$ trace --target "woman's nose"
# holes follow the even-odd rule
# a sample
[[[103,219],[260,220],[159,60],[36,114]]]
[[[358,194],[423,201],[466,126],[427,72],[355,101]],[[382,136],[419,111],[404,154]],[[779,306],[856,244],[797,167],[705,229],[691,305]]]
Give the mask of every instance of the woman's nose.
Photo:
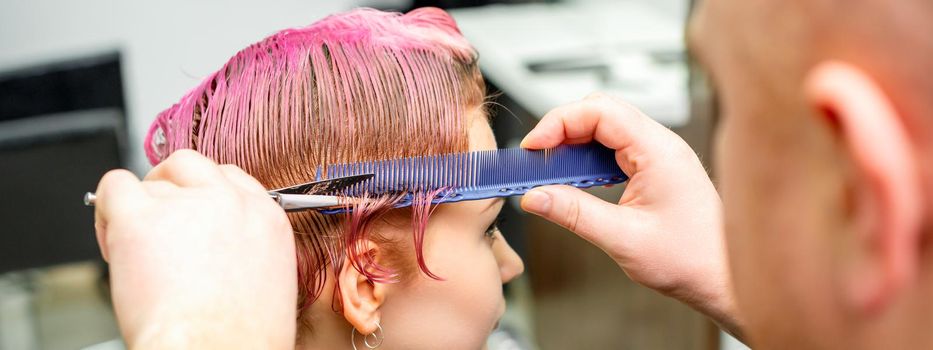
[[[515,252],[501,234],[498,241],[493,246],[495,256],[499,267],[501,279],[503,284],[507,283],[522,274],[524,270],[524,265],[519,255]]]

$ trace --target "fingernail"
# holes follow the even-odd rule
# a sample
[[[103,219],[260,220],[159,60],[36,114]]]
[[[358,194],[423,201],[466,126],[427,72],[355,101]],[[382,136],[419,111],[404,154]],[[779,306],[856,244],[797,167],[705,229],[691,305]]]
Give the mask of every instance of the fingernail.
[[[526,144],[528,141],[528,140],[530,133],[524,137],[520,143],[520,147],[523,148],[527,148],[526,145]]]
[[[551,199],[549,194],[541,190],[534,190],[525,194],[522,199],[521,204],[523,209],[534,214],[543,215],[549,211],[551,206]]]
[[[520,144],[520,147],[526,148],[528,147],[528,143],[535,138],[537,133],[539,133],[537,128],[534,128],[531,130],[525,135]]]

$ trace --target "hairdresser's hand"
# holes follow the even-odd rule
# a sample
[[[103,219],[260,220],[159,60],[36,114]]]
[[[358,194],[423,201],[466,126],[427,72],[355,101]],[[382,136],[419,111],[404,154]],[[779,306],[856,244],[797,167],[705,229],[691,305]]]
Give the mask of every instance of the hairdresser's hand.
[[[110,266],[113,303],[124,339],[130,348],[279,348],[294,348],[297,289],[295,247],[291,228],[285,215],[256,180],[234,166],[220,166],[193,151],[183,150],[177,152],[152,170],[142,182],[126,170],[111,171],[103,177],[97,190],[96,217],[97,238],[104,258]]]
[[[676,134],[644,115],[631,105],[601,94],[595,94],[583,100],[559,107],[549,112],[523,140],[522,146],[531,149],[549,148],[564,143],[582,143],[594,140],[616,150],[616,159],[620,167],[630,178],[625,191],[618,204],[606,202],[570,186],[547,186],[530,191],[522,199],[522,208],[565,227],[607,252],[634,281],[678,299],[707,314],[732,331],[738,331],[725,252],[720,198],[693,150]]]

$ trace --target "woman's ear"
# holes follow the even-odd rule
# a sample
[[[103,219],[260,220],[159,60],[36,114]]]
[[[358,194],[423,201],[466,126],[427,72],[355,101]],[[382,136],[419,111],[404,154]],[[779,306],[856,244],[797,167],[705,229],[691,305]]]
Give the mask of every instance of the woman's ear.
[[[872,314],[880,311],[893,300],[898,292],[915,278],[918,261],[919,237],[923,210],[922,189],[916,152],[909,136],[907,123],[877,82],[857,67],[843,62],[823,62],[808,73],[805,85],[807,98],[820,117],[827,118],[854,174],[852,182],[847,185],[851,195],[847,200],[851,211],[847,219],[854,232],[850,237],[843,237],[846,243],[837,248],[844,250],[838,271],[840,292],[854,312]]]
[[[362,335],[370,334],[376,331],[381,318],[380,308],[385,300],[386,285],[372,281],[354,268],[348,255],[344,261],[342,267],[337,276],[339,283],[339,296],[342,302],[344,318]],[[378,256],[378,246],[370,240],[359,243],[365,247],[361,251]]]

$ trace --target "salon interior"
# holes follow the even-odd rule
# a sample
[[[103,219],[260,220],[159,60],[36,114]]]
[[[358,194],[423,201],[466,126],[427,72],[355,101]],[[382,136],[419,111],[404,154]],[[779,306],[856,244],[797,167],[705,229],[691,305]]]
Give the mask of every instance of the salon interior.
[[[400,11],[426,6],[441,7],[451,14],[465,37],[480,54],[479,65],[492,98],[493,129],[500,148],[517,147],[522,137],[549,109],[599,91],[621,97],[685,138],[707,163],[711,161],[709,141],[716,118],[704,75],[695,69],[684,43],[684,25],[692,4],[690,0],[356,0],[184,1],[49,0],[45,1],[0,1],[0,209],[0,349],[124,349],[109,295],[108,272],[95,241],[93,209],[84,206],[80,198],[111,168],[127,168],[142,177],[150,168],[141,146],[151,119],[242,48],[280,29],[307,25],[327,15],[361,7]],[[503,288],[509,309],[487,341],[488,349],[741,349],[745,348],[696,311],[631,282],[603,252],[556,225],[522,212],[514,196],[504,205],[500,230],[524,261],[526,272]],[[619,197],[625,186],[591,189],[592,193],[612,201]]]

